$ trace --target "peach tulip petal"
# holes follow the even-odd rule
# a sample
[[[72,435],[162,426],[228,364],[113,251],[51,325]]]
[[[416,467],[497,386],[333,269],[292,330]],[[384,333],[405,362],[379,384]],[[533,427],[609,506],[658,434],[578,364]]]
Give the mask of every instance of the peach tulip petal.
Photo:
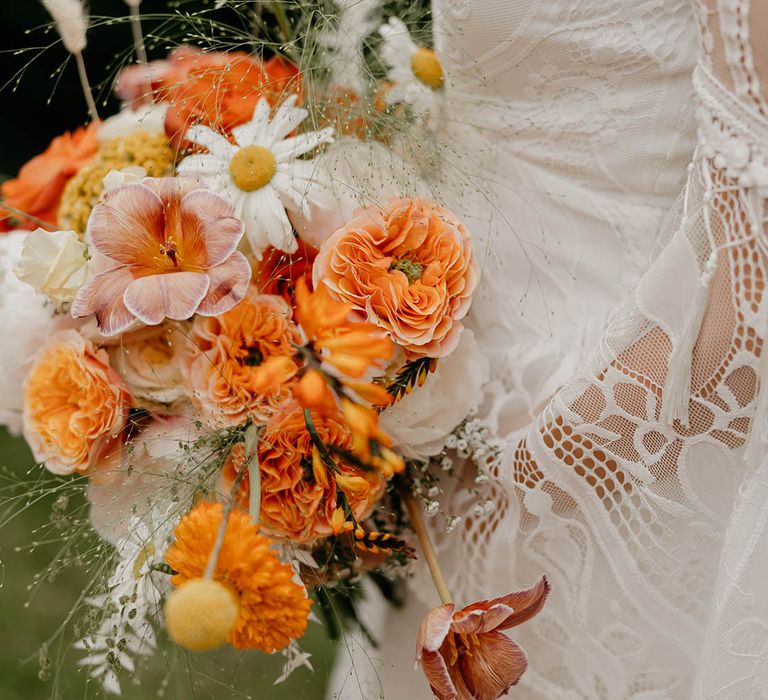
[[[125,330],[136,320],[134,315],[128,310],[123,300],[123,295],[129,284],[133,281],[133,277],[127,267],[116,267],[96,275],[80,288],[71,306],[71,312],[74,317],[83,317],[94,314],[102,333],[107,336],[115,335]]]
[[[461,612],[469,612],[479,608],[485,604],[489,607],[501,605],[511,608],[513,612],[504,622],[499,625],[498,629],[505,630],[523,623],[534,617],[543,607],[550,592],[550,586],[546,577],[542,577],[534,586],[526,590],[512,593],[498,598],[473,604],[464,608]]]
[[[457,700],[458,696],[455,682],[452,678],[447,664],[442,655],[436,651],[425,651],[420,658],[420,662],[424,673],[429,683],[433,693],[438,700]]]
[[[224,313],[240,302],[247,294],[252,270],[246,257],[240,251],[235,251],[223,262],[207,271],[210,282],[208,291],[197,309],[197,313],[203,316],[214,316]]]
[[[455,605],[451,603],[449,604],[444,604],[433,609],[425,616],[420,625],[417,637],[417,661],[420,660],[423,651],[435,651],[439,649],[443,643],[450,630],[453,616],[455,609]]]
[[[512,608],[508,606],[500,604],[496,604],[485,608],[477,608],[468,611],[464,609],[458,614],[454,618],[452,629],[456,634],[477,634],[486,632],[500,627],[514,612]]]
[[[160,274],[143,277],[133,280],[128,286],[124,295],[125,305],[137,318],[148,325],[157,325],[166,317],[175,320],[185,320],[193,315],[208,291],[209,285],[208,276],[203,273],[183,271],[164,275]]]
[[[184,196],[183,201],[181,226],[185,233],[185,246],[207,250],[207,265],[213,268],[227,260],[235,251],[244,231],[244,222],[234,216],[234,208],[229,202],[207,190],[198,189]]]
[[[518,682],[527,668],[528,663],[525,653],[517,644],[500,632],[493,631],[482,634],[480,644],[472,646],[471,653],[460,655],[457,664],[461,672],[461,676],[472,698],[476,700],[496,700]]]
[[[129,184],[110,192],[105,196],[104,201],[93,209],[88,226],[88,235],[94,247],[101,253],[117,263],[124,265],[133,265],[140,261],[145,264],[150,262],[164,240],[165,216],[163,200],[150,189],[142,184]]]

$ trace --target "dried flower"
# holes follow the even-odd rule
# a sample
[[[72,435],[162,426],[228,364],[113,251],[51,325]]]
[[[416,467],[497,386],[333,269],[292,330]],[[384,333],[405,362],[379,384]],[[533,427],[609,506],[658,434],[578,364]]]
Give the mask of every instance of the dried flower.
[[[418,633],[416,661],[421,665],[435,697],[439,700],[494,700],[507,693],[510,687],[517,684],[527,667],[527,661],[523,650],[501,632],[528,621],[541,610],[551,589],[543,576],[538,583],[528,590],[512,593],[499,598],[473,603],[456,612],[454,603],[445,604],[431,610],[423,620]]]

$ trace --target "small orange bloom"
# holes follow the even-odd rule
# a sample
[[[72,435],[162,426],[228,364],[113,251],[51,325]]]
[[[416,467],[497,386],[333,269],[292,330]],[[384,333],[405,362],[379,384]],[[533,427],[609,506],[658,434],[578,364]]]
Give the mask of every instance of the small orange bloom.
[[[304,413],[300,406],[293,405],[271,420],[258,448],[262,490],[260,519],[264,527],[275,535],[297,543],[306,543],[332,533],[334,512],[340,505],[339,495],[343,494],[354,518],[359,520],[367,517],[385,489],[385,478],[377,471],[363,471],[347,463],[339,457],[334,457],[335,467],[330,467],[324,463],[307,429]],[[315,430],[323,444],[351,450],[351,437],[348,428],[335,417],[323,416],[313,411],[311,415]]]
[[[213,578],[226,586],[234,595],[238,604],[238,615],[228,640],[236,649],[256,648],[268,653],[281,650],[292,640],[302,636],[306,628],[311,603],[303,586],[295,581],[292,566],[280,561],[274,549],[272,540],[258,532],[258,528],[246,513],[234,510],[230,515]],[[166,555],[166,562],[177,572],[171,579],[175,587],[203,576],[223,518],[223,505],[202,501],[183,517],[174,532],[174,540]]]
[[[68,181],[75,175],[79,168],[95,156],[97,149],[97,126],[92,124],[85,128],[80,128],[71,133],[67,133],[55,138],[43,153],[33,158],[24,165],[16,178],[3,182],[0,186],[0,198],[15,209],[48,223],[57,229],[57,212],[62,193]],[[0,231],[7,231],[17,228],[33,230],[39,227],[39,220],[26,219],[10,209],[5,209],[0,205]]]
[[[324,415],[331,415],[337,412],[336,398],[329,387],[325,378],[317,369],[308,369],[293,389],[294,396],[302,407],[310,408]]]
[[[470,237],[460,222],[449,212],[424,199],[393,200],[387,208],[370,207],[363,210],[349,223],[325,240],[314,263],[314,281],[317,288],[323,280],[337,299],[349,305],[371,323],[386,331],[394,341],[404,348],[409,358],[446,356],[455,349],[462,327],[460,320],[466,315],[477,280],[476,263],[472,254]]]
[[[55,334],[49,345],[37,359],[26,381],[24,408],[24,433],[36,459],[44,462],[49,470],[58,474],[68,474],[75,471],[84,472],[107,450],[124,427],[128,414],[128,397],[114,371],[110,368],[108,356],[104,350],[96,350],[92,344],[72,329]]]
[[[298,322],[315,348],[323,353],[322,359],[335,367],[344,375],[355,378],[361,378],[371,367],[382,369],[393,353],[395,347],[374,324],[350,320],[351,304],[342,303],[334,299],[325,285],[320,284],[314,292],[310,292],[305,281],[302,277],[297,283],[295,292],[296,306],[295,314]]]
[[[291,310],[285,300],[278,296],[257,294],[253,288],[240,304],[223,315],[212,317],[195,317],[191,333],[195,346],[190,356],[185,373],[188,385],[201,408],[216,421],[223,419],[229,423],[241,423],[250,418],[266,420],[274,413],[278,405],[290,397],[290,380],[298,369],[293,359],[295,347],[300,341],[298,329],[291,321]]]

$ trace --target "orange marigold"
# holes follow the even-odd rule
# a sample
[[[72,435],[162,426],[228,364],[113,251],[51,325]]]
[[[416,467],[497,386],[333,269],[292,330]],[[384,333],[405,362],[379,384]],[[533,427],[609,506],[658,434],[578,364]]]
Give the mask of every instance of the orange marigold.
[[[341,497],[345,498],[352,514],[358,521],[367,517],[384,491],[386,480],[378,470],[364,471],[334,456],[335,467],[329,468],[323,461],[307,429],[304,413],[300,406],[293,404],[270,421],[258,448],[261,479],[261,504],[260,521],[265,529],[277,536],[298,543],[306,543],[333,533],[332,520],[334,511],[341,503]],[[337,417],[323,416],[313,411],[311,415],[315,429],[322,443],[351,451],[352,441],[349,429]],[[229,479],[238,472],[246,451],[242,449],[233,454],[235,463],[230,466]],[[246,475],[242,485],[242,497],[247,500],[248,480]]]
[[[16,178],[5,181],[0,186],[0,198],[17,212],[0,206],[0,231],[8,231],[15,228],[33,230],[39,227],[39,219],[57,228],[57,212],[62,193],[67,183],[77,172],[80,167],[90,161],[97,153],[97,126],[94,122],[87,128],[81,128],[54,138],[46,150],[29,161],[21,168]],[[28,219],[19,215],[18,211],[36,218]]]
[[[36,459],[44,462],[49,470],[58,474],[68,474],[75,471],[84,472],[109,448],[122,430],[128,415],[128,398],[116,373],[111,369],[106,351],[95,349],[92,343],[73,330],[66,330],[54,335],[34,364],[26,381],[24,400],[24,433]]]
[[[456,348],[462,328],[461,320],[467,313],[477,281],[476,262],[472,253],[470,236],[453,214],[425,199],[399,199],[382,208],[375,206],[364,209],[350,222],[325,240],[315,261],[313,273],[316,287],[323,281],[339,300],[348,304],[368,321],[384,330],[405,350],[409,357],[445,357]]]
[[[258,528],[246,513],[235,510],[230,514],[224,539],[213,578],[228,587],[235,595],[239,607],[236,623],[227,641],[237,649],[256,648],[268,653],[281,650],[292,640],[302,636],[306,628],[311,602],[308,598],[305,587],[294,580],[294,573],[290,565],[280,561],[273,547],[273,541],[258,532]],[[175,529],[173,543],[166,553],[166,561],[177,573],[170,579],[177,588],[188,581],[202,578],[223,518],[223,505],[201,501],[182,519]]]
[[[234,308],[220,316],[195,318],[191,333],[194,345],[185,369],[186,382],[203,411],[215,421],[223,420],[229,423],[241,423],[248,419],[266,420],[274,413],[277,406],[290,395],[290,380],[298,368],[293,359],[296,344],[300,343],[299,331],[291,320],[291,310],[285,300],[277,296],[256,294],[253,288],[250,294]]]

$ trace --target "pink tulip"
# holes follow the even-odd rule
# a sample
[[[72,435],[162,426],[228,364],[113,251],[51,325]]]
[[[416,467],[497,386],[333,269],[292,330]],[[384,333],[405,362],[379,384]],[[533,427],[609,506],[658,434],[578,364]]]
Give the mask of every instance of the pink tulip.
[[[234,216],[233,208],[226,200],[201,187],[195,180],[184,178],[147,178],[140,183],[126,185],[109,192],[102,203],[95,207],[89,221],[87,233],[101,269],[78,292],[73,302],[71,312],[76,318],[95,314],[101,332],[108,336],[122,332],[138,320],[148,325],[157,325],[165,319],[184,320],[195,314],[213,316],[226,312],[245,297],[251,275],[251,268],[245,256],[236,250],[244,230],[243,222]]]
[[[536,585],[525,591],[511,593],[499,598],[474,603],[455,612],[455,604],[445,604],[431,610],[421,623],[417,641],[417,663],[420,663],[435,697],[439,700],[495,700],[508,692],[509,688],[518,683],[527,667],[527,659],[522,649],[502,632],[529,620],[541,610],[551,589],[544,576]]]

